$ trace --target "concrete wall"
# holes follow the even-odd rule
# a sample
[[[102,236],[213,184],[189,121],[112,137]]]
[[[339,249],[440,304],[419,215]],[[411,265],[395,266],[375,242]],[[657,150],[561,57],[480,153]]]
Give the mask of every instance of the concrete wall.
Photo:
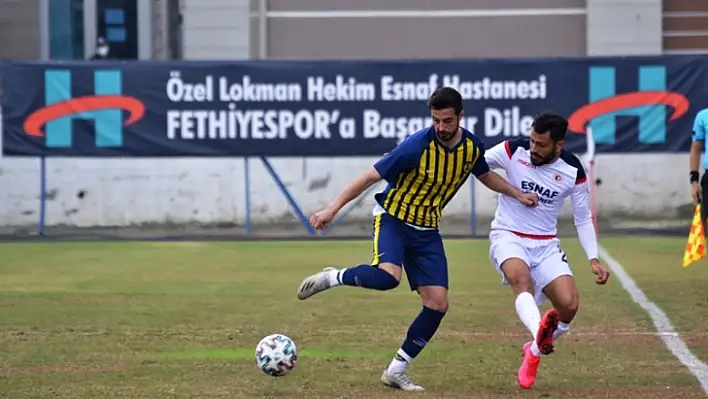
[[[184,59],[249,59],[249,0],[182,0]]]
[[[251,8],[251,55],[259,57],[261,32],[264,36],[266,59],[359,59],[406,58],[533,57],[574,56],[585,55],[585,0],[445,0],[441,1],[417,0],[271,0],[267,1],[267,19],[262,33],[260,27],[261,1],[253,0]]]
[[[210,224],[244,224],[245,218],[244,160],[235,159],[169,159],[163,160],[99,159],[49,159],[47,163],[47,225],[92,226],[122,226],[148,224],[180,224],[187,223]],[[618,155],[600,155],[597,160],[597,177],[604,181],[598,189],[599,216],[606,217],[617,215],[650,218],[674,217],[679,207],[690,202],[690,191],[686,178],[687,154],[663,154],[641,155],[622,154]],[[307,215],[328,204],[356,175],[375,163],[375,158],[344,158],[335,160],[315,159],[272,159],[272,164]],[[35,159],[0,158],[0,226],[34,226],[38,220],[40,184],[39,160]],[[295,220],[286,201],[270,178],[260,161],[251,160],[252,219],[255,224],[290,222]],[[472,200],[470,187],[466,184],[446,209],[444,217],[468,219]],[[478,183],[474,199],[478,215],[483,218],[492,216],[496,204],[494,194]],[[362,205],[350,214],[349,218],[369,220],[374,199],[369,195]],[[564,215],[570,215],[570,209],[567,203]]]
[[[152,58],[160,60],[169,59],[168,37],[169,33],[168,27],[167,4],[167,0],[153,0],[151,4],[151,30]]]
[[[587,0],[587,55],[593,56],[614,55],[620,56],[637,55],[657,55],[662,54],[662,0]]]
[[[40,57],[41,49],[40,45],[39,12],[39,0],[0,0],[0,59],[18,58],[25,59],[35,59]]]

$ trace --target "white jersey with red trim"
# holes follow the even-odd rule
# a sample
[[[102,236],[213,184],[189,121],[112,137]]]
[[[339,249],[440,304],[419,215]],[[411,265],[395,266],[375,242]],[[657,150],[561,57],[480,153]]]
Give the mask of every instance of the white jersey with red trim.
[[[571,153],[563,150],[559,159],[551,164],[536,166],[531,163],[529,139],[507,140],[486,151],[485,158],[491,169],[500,168],[506,171],[506,180],[523,192],[537,193],[539,200],[538,206],[534,208],[527,207],[515,199],[504,195],[499,195],[497,208],[491,226],[491,230],[507,230],[531,238],[549,238],[556,235],[558,219],[565,199],[570,197],[573,207],[575,223],[579,232],[590,227],[594,241],[594,229],[591,212],[588,204],[589,192],[585,171],[579,159]]]

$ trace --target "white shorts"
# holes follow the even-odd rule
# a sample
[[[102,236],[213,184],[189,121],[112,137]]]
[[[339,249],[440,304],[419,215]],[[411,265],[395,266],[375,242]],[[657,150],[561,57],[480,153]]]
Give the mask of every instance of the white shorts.
[[[509,231],[493,230],[490,234],[490,257],[498,272],[502,277],[502,284],[509,285],[501,269],[503,262],[511,258],[520,258],[529,266],[534,290],[534,297],[539,306],[547,299],[542,290],[551,282],[561,276],[567,275],[572,276],[571,268],[567,262],[566,254],[561,250],[559,238],[545,239],[534,239],[521,237]]]

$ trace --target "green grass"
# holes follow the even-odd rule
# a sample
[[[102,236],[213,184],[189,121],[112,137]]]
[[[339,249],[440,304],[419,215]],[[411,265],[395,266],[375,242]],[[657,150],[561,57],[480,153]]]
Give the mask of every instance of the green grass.
[[[402,284],[396,291],[381,293],[344,286],[302,302],[294,294],[301,279],[327,264],[350,265],[369,261],[370,242],[355,242],[134,243],[4,244],[0,256],[0,398],[259,398],[370,398],[410,396],[383,388],[378,380],[420,308],[419,298]],[[581,309],[570,334],[563,338],[554,355],[545,359],[535,390],[520,392],[515,382],[520,346],[529,338],[515,316],[512,293],[502,285],[488,258],[488,244],[486,240],[447,241],[451,272],[451,309],[435,338],[410,368],[410,376],[429,390],[422,397],[468,398],[511,397],[604,397],[633,398],[702,397],[696,379],[672,356],[655,334],[648,318],[613,279],[604,287],[596,286],[580,246],[573,240],[563,241],[581,290]],[[705,280],[708,274],[704,263],[681,269],[683,239],[614,238],[603,243],[658,305],[665,309],[697,355],[708,358]],[[273,378],[260,373],[253,360],[256,343],[265,335],[278,332],[294,338],[300,355],[296,369],[287,377]]]
[[[627,246],[627,240],[608,240],[604,245],[616,260],[621,263],[634,280],[650,298],[655,303],[669,316],[676,330],[680,333],[695,355],[703,361],[708,362],[708,273],[708,258],[686,268],[681,268],[686,239],[646,238],[641,240],[641,251],[637,251],[637,247]]]

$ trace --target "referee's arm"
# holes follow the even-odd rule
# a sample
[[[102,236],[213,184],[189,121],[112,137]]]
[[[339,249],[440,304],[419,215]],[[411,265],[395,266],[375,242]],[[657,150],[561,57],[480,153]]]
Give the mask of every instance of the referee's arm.
[[[698,114],[695,119],[692,136],[692,141],[689,160],[690,174],[690,180],[692,188],[692,195],[694,204],[700,203],[704,196],[702,194],[704,181],[698,182],[700,181],[699,166],[701,155],[705,146],[706,126],[705,120],[708,109],[698,112]]]

